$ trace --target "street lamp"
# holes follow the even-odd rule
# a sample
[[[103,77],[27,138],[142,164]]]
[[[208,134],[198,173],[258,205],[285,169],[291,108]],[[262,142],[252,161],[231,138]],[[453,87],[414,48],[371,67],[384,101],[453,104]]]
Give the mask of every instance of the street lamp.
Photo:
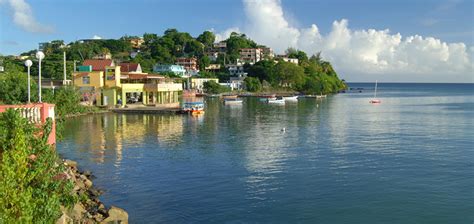
[[[39,80],[38,78],[39,89],[38,94],[40,104],[42,102],[41,95],[41,62],[42,60],[45,56],[43,52],[42,51],[38,51],[36,54],[36,57],[39,61]]]
[[[31,60],[26,60],[24,64],[27,68],[28,74],[28,89],[27,87],[28,91],[28,105],[31,101],[30,85],[30,68],[32,65],[33,64]]]

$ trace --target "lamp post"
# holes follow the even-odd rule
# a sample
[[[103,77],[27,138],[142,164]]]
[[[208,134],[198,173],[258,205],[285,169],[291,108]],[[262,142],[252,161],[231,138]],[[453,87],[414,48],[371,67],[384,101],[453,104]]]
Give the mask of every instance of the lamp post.
[[[45,56],[43,52],[42,51],[38,51],[36,54],[36,57],[39,61],[39,75],[38,84],[39,88],[38,93],[39,93],[38,95],[40,104],[42,102],[41,95],[41,62],[42,60]]]
[[[32,65],[33,64],[31,60],[26,60],[24,64],[27,68],[28,74],[28,82],[27,80],[28,86],[27,88],[28,92],[28,104],[31,103],[31,99],[30,86],[30,68]]]

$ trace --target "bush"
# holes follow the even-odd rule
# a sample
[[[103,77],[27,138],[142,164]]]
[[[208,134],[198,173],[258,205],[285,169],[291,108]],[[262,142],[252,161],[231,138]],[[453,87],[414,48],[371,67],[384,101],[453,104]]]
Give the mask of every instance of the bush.
[[[65,178],[63,172],[64,168],[53,148],[47,144],[47,138],[51,130],[51,119],[43,127],[39,128],[32,124],[28,123],[27,119],[20,117],[19,112],[12,110],[8,110],[0,115],[0,155],[1,159],[0,168],[0,223],[54,223],[56,219],[60,216],[60,205],[67,207],[71,207],[77,201],[76,197],[72,194],[73,182]]]
[[[253,92],[257,92],[261,90],[262,89],[262,85],[259,79],[258,78],[250,77],[246,77],[244,81],[245,83],[245,87],[247,91]]]
[[[206,93],[215,94],[219,94],[225,92],[230,91],[230,89],[219,84],[214,81],[208,81],[203,83],[203,88]]]

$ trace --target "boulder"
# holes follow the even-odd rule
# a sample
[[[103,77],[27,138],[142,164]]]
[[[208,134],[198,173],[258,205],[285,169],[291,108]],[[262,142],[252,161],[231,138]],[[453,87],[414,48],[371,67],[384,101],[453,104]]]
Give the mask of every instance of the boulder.
[[[56,224],[73,224],[73,219],[68,216],[64,213],[63,213],[61,217],[56,221]]]
[[[64,161],[65,165],[66,165],[70,167],[77,168],[77,162],[76,161],[68,160],[67,159]]]
[[[120,208],[113,206],[109,209],[108,213],[108,217],[101,222],[103,224],[111,223],[115,223],[128,224],[128,213],[124,210]]]
[[[85,188],[86,187],[87,188],[91,188],[93,184],[91,180],[87,179],[84,181]]]
[[[76,203],[73,208],[69,211],[68,215],[74,220],[81,220],[83,219],[83,215],[87,212],[81,203]]]

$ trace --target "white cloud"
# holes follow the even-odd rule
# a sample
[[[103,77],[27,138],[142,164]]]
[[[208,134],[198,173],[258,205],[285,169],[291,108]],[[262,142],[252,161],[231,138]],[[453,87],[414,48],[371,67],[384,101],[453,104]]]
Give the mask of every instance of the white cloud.
[[[95,35],[91,38],[94,39],[98,39],[96,40],[101,39],[102,39],[102,37],[97,35]]]
[[[289,47],[295,47],[305,51],[310,55],[320,51],[325,59],[331,61],[342,78],[351,81],[370,81],[378,78],[383,81],[451,82],[474,82],[473,73],[474,69],[473,58],[474,52],[473,47],[468,47],[463,43],[447,43],[432,37],[423,37],[418,35],[403,37],[400,33],[392,34],[389,29],[381,30],[370,29],[364,30],[353,30],[349,28],[348,21],[344,19],[333,22],[331,31],[327,34],[321,34],[315,23],[308,28],[298,29],[290,24],[284,15],[280,0],[243,0],[245,12],[248,20],[241,30],[257,42],[273,47],[277,53],[281,53]],[[220,34],[220,38],[229,36]],[[237,27],[232,30],[239,30]]]
[[[29,32],[36,33],[52,33],[54,28],[41,24],[35,20],[32,10],[30,5],[23,0],[2,0],[0,3],[8,2],[12,9],[13,19],[14,23],[23,29]]]

